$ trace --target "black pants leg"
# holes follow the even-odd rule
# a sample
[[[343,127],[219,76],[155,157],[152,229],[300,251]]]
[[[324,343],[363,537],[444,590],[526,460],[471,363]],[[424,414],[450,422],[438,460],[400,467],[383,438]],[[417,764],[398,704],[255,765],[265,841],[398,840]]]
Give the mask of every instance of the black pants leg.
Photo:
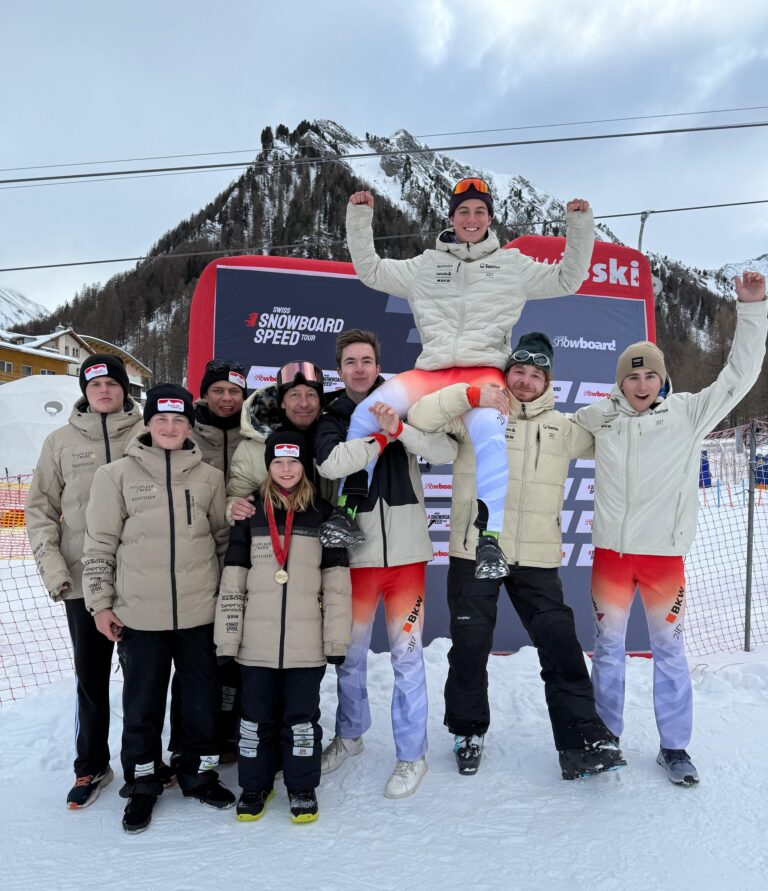
[[[154,770],[162,755],[162,742],[161,737],[165,714],[168,685],[172,662],[171,631],[141,631],[125,627],[118,645],[118,651],[124,679],[123,700],[123,728],[121,757],[126,785],[156,782]]]
[[[503,581],[511,601],[537,650],[542,670],[541,677],[545,686],[545,695],[557,750],[581,748],[584,743],[606,738],[607,730],[596,712],[593,690],[581,647],[577,639],[572,609],[564,603],[561,583],[557,569],[522,567],[510,567],[510,574]]]
[[[307,791],[318,787],[321,773],[322,731],[320,724],[320,687],[326,668],[325,664],[322,667],[286,669],[281,672],[282,682],[283,711],[281,736],[282,742],[284,782],[289,792]]]
[[[98,631],[92,615],[86,610],[83,599],[65,600],[65,610],[73,647],[74,664],[77,681],[76,725],[76,758],[74,762],[74,771],[77,776],[95,775],[108,766],[110,761],[108,741],[110,718],[109,694],[112,659],[114,644]]]
[[[213,623],[201,626],[169,632],[174,665],[179,684],[182,725],[184,730],[182,754],[177,773],[180,788],[186,790],[215,781],[218,775],[214,770],[218,763],[220,747],[218,728],[219,704],[219,689],[217,667],[213,637]]]
[[[180,686],[177,674],[174,672],[171,682],[170,715],[170,734],[168,747],[168,751],[173,753],[182,751],[184,735],[181,714],[181,697]]]
[[[219,731],[221,739],[222,754],[237,751],[238,728],[240,711],[241,681],[239,666],[236,662],[232,661],[218,668],[218,675],[220,703],[219,720]]]
[[[475,561],[451,557],[449,562],[448,581],[448,600],[452,646],[448,655],[449,669],[445,689],[445,712],[444,723],[451,733],[461,735],[482,735],[487,731],[490,720],[488,693],[487,659],[491,651],[499,590],[499,580],[479,580],[474,577]]]
[[[273,787],[280,725],[275,711],[280,692],[279,671],[275,669],[247,666],[240,666],[242,685],[240,736],[238,760],[238,781],[244,792],[270,791]]]

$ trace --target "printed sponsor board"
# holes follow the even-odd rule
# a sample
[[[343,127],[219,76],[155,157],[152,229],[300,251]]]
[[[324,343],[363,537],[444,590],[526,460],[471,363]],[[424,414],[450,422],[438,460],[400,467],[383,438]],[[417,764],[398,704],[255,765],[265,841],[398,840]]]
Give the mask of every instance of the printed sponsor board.
[[[430,532],[446,531],[450,531],[451,527],[450,516],[450,506],[442,507],[434,507],[428,506],[426,509],[428,528]]]
[[[585,477],[580,480],[577,492],[575,498],[576,501],[582,501],[586,500],[590,501],[594,501],[594,478]]]
[[[426,498],[434,499],[439,498],[445,498],[450,499],[452,496],[452,476],[449,474],[423,474],[422,479],[423,490]]]
[[[591,535],[592,529],[593,511],[583,511],[580,516],[575,531],[576,534],[582,534]]]
[[[609,396],[613,387],[613,383],[605,383],[583,382],[578,384],[575,400],[576,405],[588,404]]]
[[[564,534],[568,532],[570,528],[571,521],[574,513],[574,511],[570,510],[561,510],[561,530]]]
[[[569,395],[573,385],[573,381],[557,381],[553,380],[551,384],[556,403],[563,403],[568,401]]]
[[[563,542],[562,549],[562,555],[561,566],[568,566],[573,552],[574,546],[573,542]]]
[[[576,565],[579,567],[591,567],[593,563],[594,551],[594,547],[590,544],[582,544],[579,551]]]

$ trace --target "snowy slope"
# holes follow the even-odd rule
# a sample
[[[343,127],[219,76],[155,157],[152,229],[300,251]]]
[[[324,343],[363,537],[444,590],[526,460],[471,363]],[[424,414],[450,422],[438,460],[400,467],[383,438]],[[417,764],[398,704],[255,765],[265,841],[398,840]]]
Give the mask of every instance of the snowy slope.
[[[46,308],[33,302],[17,291],[4,287],[0,287],[0,329],[14,329],[18,326],[47,313]]]
[[[696,705],[696,727],[691,750],[703,780],[699,788],[679,789],[670,785],[654,762],[657,739],[651,706],[652,662],[640,658],[628,661],[626,727],[622,741],[630,765],[625,770],[569,784],[559,778],[534,651],[528,647],[515,656],[490,658],[492,725],[481,770],[475,778],[457,776],[441,709],[448,643],[439,639],[426,650],[431,705],[429,771],[420,790],[408,801],[386,801],[381,792],[394,761],[388,713],[392,674],[386,654],[371,656],[369,681],[374,720],[363,753],[323,780],[319,792],[321,815],[317,824],[294,826],[288,820],[286,794],[282,786],[261,823],[237,824],[232,811],[213,812],[169,789],[159,801],[148,832],[128,838],[119,826],[123,806],[117,778],[90,809],[70,813],[63,804],[71,776],[71,742],[74,684],[61,681],[0,710],[0,818],[3,889],[129,889],[135,891],[256,888],[343,891],[350,889],[545,889],[549,891],[709,891],[765,888],[768,865],[764,834],[768,795],[768,651],[710,658],[692,664]],[[327,739],[336,702],[332,670],[323,681],[322,720]],[[120,675],[113,681],[113,767],[119,772]],[[234,789],[236,769],[227,767],[222,778]]]

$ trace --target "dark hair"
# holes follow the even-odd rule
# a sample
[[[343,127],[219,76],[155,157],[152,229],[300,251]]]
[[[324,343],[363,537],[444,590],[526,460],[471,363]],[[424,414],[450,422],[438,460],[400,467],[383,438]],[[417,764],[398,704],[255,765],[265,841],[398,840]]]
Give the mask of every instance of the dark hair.
[[[342,355],[345,348],[351,345],[358,343],[368,344],[373,348],[376,364],[380,366],[381,346],[377,335],[375,332],[363,329],[348,329],[339,334],[337,338],[335,347],[337,368],[341,368]]]

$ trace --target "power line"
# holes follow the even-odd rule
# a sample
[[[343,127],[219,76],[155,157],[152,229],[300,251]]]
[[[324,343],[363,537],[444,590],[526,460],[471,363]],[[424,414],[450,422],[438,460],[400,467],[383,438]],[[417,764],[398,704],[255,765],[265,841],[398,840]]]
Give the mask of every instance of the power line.
[[[272,164],[252,164],[248,162],[225,162],[203,165],[184,165],[180,166],[41,176],[6,179],[0,179],[0,185],[30,184],[55,181],[92,180],[120,176],[131,177],[137,175],[228,169],[246,167],[258,170],[287,166],[302,166],[381,157],[406,156],[470,150],[607,140],[637,137],[759,128],[768,126],[768,121],[658,130],[562,137],[542,139],[456,145],[342,154],[318,158],[302,157]]]
[[[60,263],[0,268],[0,273],[119,263],[149,261],[199,256],[228,255],[234,256],[255,251],[270,251],[287,250],[304,247],[312,243],[328,247],[347,244],[344,239],[328,240],[316,239],[289,244],[273,245],[265,243],[238,248],[183,252],[85,261],[76,261]],[[608,214],[595,216],[594,220],[602,220],[632,217],[650,214],[654,215],[764,204],[768,204],[768,199],[754,200],[669,208],[654,210]],[[374,237],[374,242],[410,238],[424,238],[438,234],[439,230],[430,230],[423,232]],[[524,228],[540,225],[564,223],[563,218],[549,220],[531,220],[518,224]]]
[[[462,135],[498,132],[506,132],[553,128],[564,126],[580,126],[601,123],[623,122],[676,117],[718,114],[768,109],[768,106],[750,106],[721,109],[610,118],[526,125],[499,128],[481,129],[424,134],[414,134],[414,138],[429,138],[437,136]],[[261,149],[252,148],[237,150],[222,150],[218,151],[111,159],[92,161],[66,162],[4,168],[0,168],[0,173],[50,169],[61,167],[95,166],[106,164],[131,163],[155,160],[173,160],[185,158],[206,157],[237,154],[258,154]]]

